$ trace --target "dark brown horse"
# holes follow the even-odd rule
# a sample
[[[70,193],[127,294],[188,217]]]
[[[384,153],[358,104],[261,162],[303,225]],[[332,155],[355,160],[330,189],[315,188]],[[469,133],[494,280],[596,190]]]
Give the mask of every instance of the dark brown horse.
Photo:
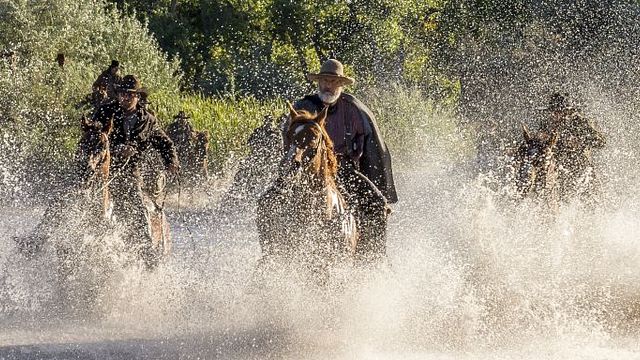
[[[76,159],[77,163],[80,167],[80,187],[85,196],[83,205],[89,214],[97,214],[87,219],[89,228],[101,228],[105,221],[96,222],[97,218],[119,222],[123,219],[112,219],[112,212],[113,206],[110,194],[110,184],[115,177],[126,175],[118,172],[123,170],[110,171],[111,161],[109,139],[112,123],[103,124],[84,119],[81,124],[83,135],[79,143]],[[143,187],[143,203],[147,214],[148,228],[152,241],[150,255],[146,254],[143,256],[154,256],[154,259],[142,259],[148,264],[157,264],[159,259],[169,254],[171,249],[171,243],[170,230],[163,210],[164,192],[164,178],[157,169],[163,168],[162,164],[143,163],[141,174],[154,173],[145,180]],[[152,159],[155,154],[149,154]]]
[[[544,201],[553,209],[557,208],[558,202],[558,177],[554,152],[554,148],[558,139],[557,134],[550,134],[543,132],[538,132],[533,135],[523,123],[523,134],[524,140],[519,147],[514,159],[515,178],[516,188],[519,196],[523,198],[530,196]]]
[[[101,238],[110,227],[113,219],[112,214],[113,205],[110,194],[110,184],[114,177],[121,176],[117,171],[110,171],[111,161],[109,136],[113,125],[112,121],[104,124],[83,118],[80,125],[82,132],[75,156],[74,183],[70,189],[47,207],[41,221],[31,233],[15,239],[21,252],[28,256],[36,254],[51,237],[60,232],[64,240],[68,240],[90,233],[96,238]],[[148,215],[149,229],[152,235],[154,252],[158,257],[167,256],[171,248],[171,240],[167,221],[162,210],[152,198],[152,194],[146,194],[144,201]],[[77,243],[66,241],[55,241],[53,246],[60,259],[77,259],[84,250],[78,248]],[[66,267],[74,266],[72,261],[63,261]],[[68,232],[80,232],[71,237]],[[73,269],[68,268],[67,273]]]
[[[337,162],[333,150],[333,145],[324,128],[326,116],[326,109],[319,114],[313,114],[303,111],[297,112],[290,107],[291,123],[285,134],[285,148],[287,152],[282,160],[278,176],[274,183],[259,199],[256,219],[263,258],[262,262],[275,259],[300,262],[307,265],[314,273],[324,276],[331,265],[342,259],[351,259],[355,253],[358,237],[354,219],[336,185]]]
[[[173,122],[167,126],[166,133],[174,143],[181,165],[181,172],[180,176],[182,184],[190,187],[204,184],[208,177],[208,152],[210,137],[208,131],[199,131],[195,130],[190,121],[188,116],[181,110]]]

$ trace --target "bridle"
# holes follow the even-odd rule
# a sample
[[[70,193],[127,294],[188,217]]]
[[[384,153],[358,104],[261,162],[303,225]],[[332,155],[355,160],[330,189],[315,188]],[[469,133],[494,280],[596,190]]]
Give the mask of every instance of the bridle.
[[[310,160],[314,159],[317,155],[321,148],[324,143],[322,127],[315,122],[308,122],[310,123],[300,124],[299,127],[303,127],[308,124],[317,129],[320,135],[317,140],[317,143],[313,145],[308,156],[304,156]],[[312,163],[309,161],[305,164],[301,164],[292,170],[293,173],[298,172],[305,169]],[[299,147],[293,143],[290,145],[289,154]],[[290,156],[287,156],[288,161]],[[295,132],[297,133],[297,129]]]

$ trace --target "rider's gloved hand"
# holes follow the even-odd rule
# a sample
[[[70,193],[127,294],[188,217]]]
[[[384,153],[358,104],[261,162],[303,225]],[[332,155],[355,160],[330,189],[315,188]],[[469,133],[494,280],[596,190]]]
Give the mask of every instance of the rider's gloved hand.
[[[345,169],[352,170],[358,170],[359,168],[358,164],[352,159],[349,157],[345,156],[339,158],[339,166]]]
[[[118,156],[126,159],[136,154],[138,152],[137,151],[134,146],[123,144],[118,146],[114,149],[115,154]]]

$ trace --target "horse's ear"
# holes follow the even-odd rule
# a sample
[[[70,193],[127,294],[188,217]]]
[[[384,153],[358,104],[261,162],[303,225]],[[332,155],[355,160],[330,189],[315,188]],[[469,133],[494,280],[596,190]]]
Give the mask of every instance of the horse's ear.
[[[91,128],[91,124],[89,120],[86,116],[83,116],[81,119],[80,123],[82,131],[85,132],[86,132]]]
[[[526,124],[522,122],[521,125],[522,125],[523,135],[526,141],[530,141],[532,137],[531,136],[530,132]]]
[[[316,122],[320,125],[324,127],[328,112],[328,106],[325,106],[323,110],[320,112],[316,118]]]
[[[289,108],[290,114],[290,115],[292,119],[298,116],[298,114],[296,110],[294,108],[292,104],[288,101],[287,100],[287,104]]]
[[[552,132],[548,143],[551,148],[555,146],[558,140],[558,132]]]

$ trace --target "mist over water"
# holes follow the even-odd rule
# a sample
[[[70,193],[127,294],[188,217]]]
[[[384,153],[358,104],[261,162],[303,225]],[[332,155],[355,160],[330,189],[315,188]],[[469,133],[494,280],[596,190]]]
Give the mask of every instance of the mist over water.
[[[118,256],[118,233],[101,240],[107,248],[87,264],[72,284],[62,284],[56,273],[56,256],[52,249],[30,261],[18,254],[10,236],[30,230],[39,220],[41,209],[6,206],[2,209],[1,234],[0,323],[0,353],[7,358],[80,358],[94,357],[189,358],[350,358],[636,358],[640,333],[640,242],[640,205],[632,150],[636,145],[630,133],[609,130],[629,120],[605,109],[599,115],[609,142],[597,162],[607,172],[602,204],[594,210],[574,203],[563,206],[556,218],[530,199],[520,204],[499,195],[483,177],[474,175],[471,163],[440,152],[439,147],[417,149],[416,162],[398,162],[396,175],[402,200],[395,206],[389,228],[390,269],[337,269],[326,290],[305,283],[292,270],[257,278],[253,270],[260,255],[251,207],[217,217],[214,201],[190,201],[186,194],[170,199],[169,218],[174,230],[174,255],[152,273]],[[66,230],[76,242],[97,240],[79,235],[72,222]],[[425,144],[443,139],[424,139]]]

